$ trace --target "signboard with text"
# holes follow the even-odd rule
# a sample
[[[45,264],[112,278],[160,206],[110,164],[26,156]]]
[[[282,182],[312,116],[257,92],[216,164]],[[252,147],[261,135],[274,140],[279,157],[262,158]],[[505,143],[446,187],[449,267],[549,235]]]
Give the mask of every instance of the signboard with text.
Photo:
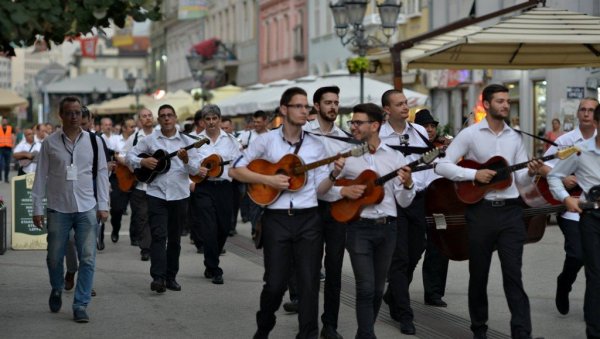
[[[12,248],[16,250],[24,250],[41,249],[45,250],[47,247],[46,230],[39,230],[33,223],[33,202],[31,192],[35,175],[32,173],[20,176],[16,176],[12,180]]]
[[[567,99],[583,99],[585,94],[585,91],[584,87],[567,87]]]

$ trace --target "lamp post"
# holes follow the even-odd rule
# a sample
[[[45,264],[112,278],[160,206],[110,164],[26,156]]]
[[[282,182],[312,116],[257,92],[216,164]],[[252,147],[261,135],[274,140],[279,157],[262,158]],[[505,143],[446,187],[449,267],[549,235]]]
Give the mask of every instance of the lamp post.
[[[350,44],[356,49],[358,55],[364,58],[369,48],[383,47],[387,47],[387,43],[397,28],[397,21],[401,8],[401,4],[396,0],[386,0],[377,5],[381,22],[380,26],[385,37],[385,42],[374,36],[367,35],[363,23],[364,18],[369,0],[339,0],[335,3],[330,3],[330,7],[334,19],[336,32],[343,46]],[[360,74],[360,102],[363,103],[364,93],[364,74],[365,70],[362,66],[359,70]]]
[[[128,88],[130,93],[134,94],[136,99],[136,103],[135,110],[137,111],[139,108],[139,90],[136,90],[135,87],[137,80],[137,79],[132,73],[128,73],[127,77],[125,79]]]

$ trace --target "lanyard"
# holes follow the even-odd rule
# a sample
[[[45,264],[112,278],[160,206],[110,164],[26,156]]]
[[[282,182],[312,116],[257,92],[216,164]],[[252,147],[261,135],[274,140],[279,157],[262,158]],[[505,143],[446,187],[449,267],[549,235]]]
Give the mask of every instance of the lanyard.
[[[75,148],[83,133],[80,133],[73,145],[73,151],[69,150],[65,141],[65,137],[64,134],[61,134],[61,138],[66,151],[70,154],[71,160],[71,166],[74,162],[74,156]]]

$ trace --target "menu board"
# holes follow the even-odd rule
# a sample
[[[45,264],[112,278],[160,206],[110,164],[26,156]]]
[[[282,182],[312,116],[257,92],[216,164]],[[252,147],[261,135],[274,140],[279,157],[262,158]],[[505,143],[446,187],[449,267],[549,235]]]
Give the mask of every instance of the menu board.
[[[47,247],[46,230],[37,228],[33,223],[33,202],[31,193],[35,176],[33,172],[25,175],[13,177],[11,186],[12,196],[12,249],[19,250],[28,250],[41,249],[45,250]]]

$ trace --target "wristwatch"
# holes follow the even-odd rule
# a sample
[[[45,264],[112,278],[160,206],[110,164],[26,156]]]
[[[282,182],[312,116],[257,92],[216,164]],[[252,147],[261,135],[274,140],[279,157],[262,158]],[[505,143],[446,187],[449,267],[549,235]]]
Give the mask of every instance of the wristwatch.
[[[412,182],[411,183],[409,187],[404,186],[405,189],[409,190],[413,189],[414,185],[414,181]]]
[[[335,182],[337,179],[333,174],[334,171],[332,170],[329,174],[329,180],[332,180],[330,181]]]

